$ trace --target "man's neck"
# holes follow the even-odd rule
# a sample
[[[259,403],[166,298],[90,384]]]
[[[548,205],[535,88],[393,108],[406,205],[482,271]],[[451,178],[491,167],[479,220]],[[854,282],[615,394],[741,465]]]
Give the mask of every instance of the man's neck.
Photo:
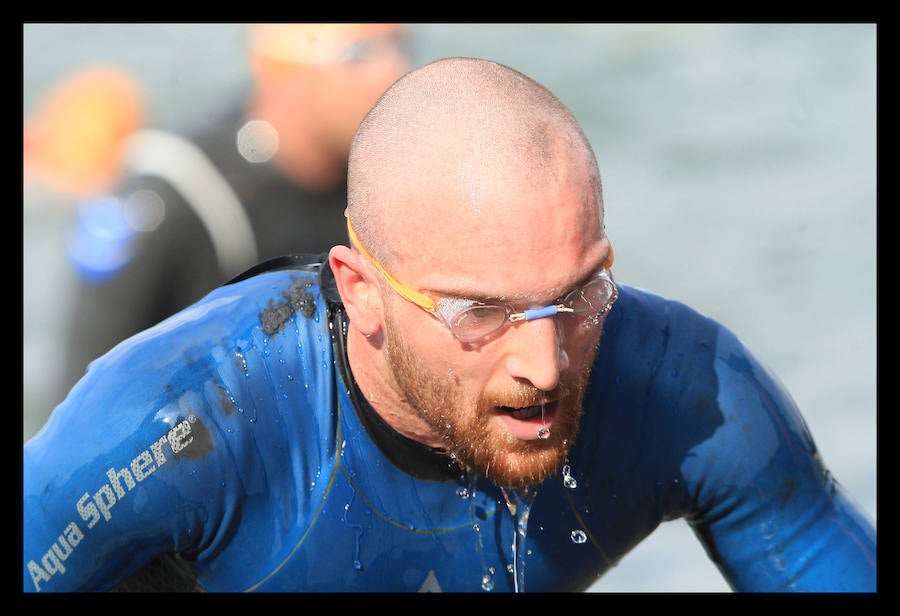
[[[348,360],[360,390],[377,414],[394,430],[405,437],[433,448],[443,448],[443,443],[428,425],[410,406],[399,391],[395,380],[391,377],[382,352],[374,347],[359,331],[351,326],[347,334],[347,348]]]

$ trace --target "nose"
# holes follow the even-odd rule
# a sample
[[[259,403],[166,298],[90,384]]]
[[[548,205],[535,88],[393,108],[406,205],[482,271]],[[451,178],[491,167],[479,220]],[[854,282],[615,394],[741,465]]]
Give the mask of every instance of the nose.
[[[560,330],[554,318],[546,317],[527,321],[522,321],[511,325],[504,336],[510,345],[506,359],[506,368],[510,375],[517,379],[526,380],[538,389],[549,391],[558,385],[561,373],[569,367],[569,357],[564,347]]]

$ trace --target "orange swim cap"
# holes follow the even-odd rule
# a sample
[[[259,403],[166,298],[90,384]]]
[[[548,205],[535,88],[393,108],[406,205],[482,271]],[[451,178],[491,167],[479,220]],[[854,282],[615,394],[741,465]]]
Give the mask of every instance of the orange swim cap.
[[[84,70],[70,77],[57,86],[44,101],[30,125],[29,144],[25,144],[33,157],[31,165],[44,181],[59,189],[76,195],[89,194],[106,188],[114,182],[121,168],[127,137],[143,126],[145,120],[143,93],[137,81],[124,70],[114,67],[99,66]]]

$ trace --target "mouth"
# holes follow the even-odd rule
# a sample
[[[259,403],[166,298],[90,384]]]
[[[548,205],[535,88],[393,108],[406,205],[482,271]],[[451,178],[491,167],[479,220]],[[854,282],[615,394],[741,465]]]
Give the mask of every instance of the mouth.
[[[516,419],[523,420],[538,416],[546,406],[546,404],[542,405],[535,405],[524,407],[516,407],[500,406],[500,410],[508,414]]]
[[[503,406],[497,406],[495,414],[509,433],[516,438],[522,440],[535,440],[547,438],[539,435],[539,430],[546,429],[552,434],[552,425],[559,408],[559,400],[521,407]]]

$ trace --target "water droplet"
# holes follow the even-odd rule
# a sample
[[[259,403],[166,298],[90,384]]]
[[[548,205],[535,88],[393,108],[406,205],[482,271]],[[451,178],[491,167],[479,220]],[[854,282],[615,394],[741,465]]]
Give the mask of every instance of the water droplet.
[[[572,542],[578,544],[582,544],[586,542],[587,538],[586,533],[582,530],[578,529],[571,532],[571,538]]]
[[[542,440],[546,440],[550,435],[550,429],[545,426],[541,426],[537,432],[537,437]]]
[[[525,546],[527,534],[527,526],[531,507],[538,491],[530,486],[510,491],[501,488],[508,510],[515,520],[516,524],[512,547],[512,572],[515,592],[524,592],[525,570]]]
[[[462,499],[465,499],[469,497],[469,493],[467,488],[465,487],[459,487],[456,492],[458,496]]]
[[[351,496],[351,500],[344,505],[343,522],[353,530],[355,535],[355,551],[352,562],[353,566],[356,570],[362,570],[362,564],[360,560],[360,541],[362,533],[362,526],[351,521],[349,514],[353,499],[355,495]]]
[[[490,575],[484,574],[482,577],[481,588],[486,591],[491,591],[494,587],[494,582]]]
[[[570,468],[569,464],[564,464],[561,470],[563,477],[563,482],[565,486],[570,489],[573,489],[577,487],[577,482],[570,472]]]
[[[247,361],[242,353],[237,353],[236,356],[240,367],[245,376],[249,376],[248,373]]]

